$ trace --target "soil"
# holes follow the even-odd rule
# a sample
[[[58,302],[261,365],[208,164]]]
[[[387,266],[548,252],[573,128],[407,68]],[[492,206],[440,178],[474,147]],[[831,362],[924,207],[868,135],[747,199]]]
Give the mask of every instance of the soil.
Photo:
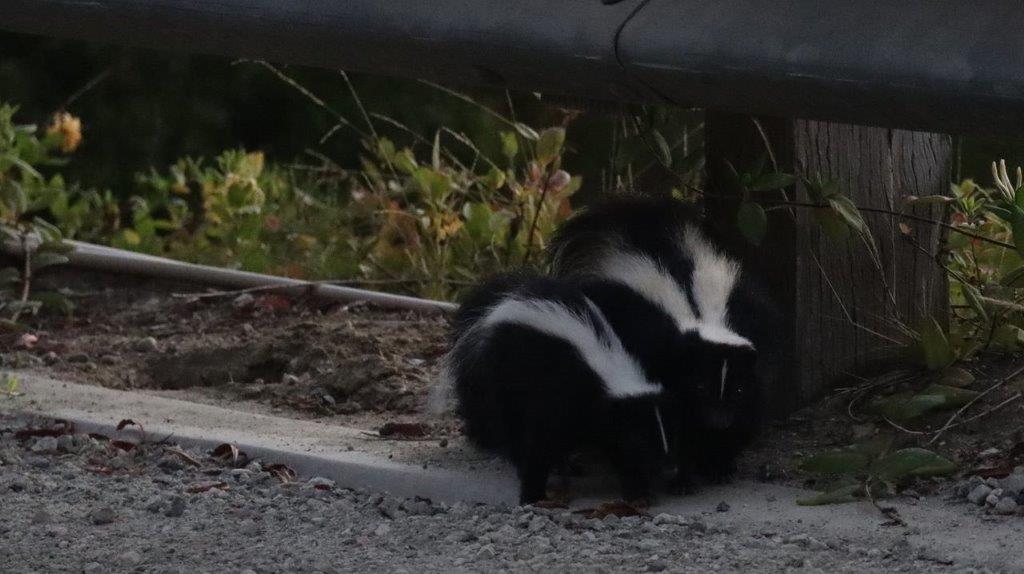
[[[49,278],[50,284],[77,286],[68,293],[77,306],[71,317],[45,315],[31,322],[29,333],[37,339],[27,345],[21,334],[0,334],[0,347],[18,350],[2,354],[2,366],[27,368],[68,380],[121,389],[142,389],[155,394],[301,418],[314,417],[357,428],[379,429],[386,423],[422,423],[431,383],[436,377],[438,359],[444,354],[445,318],[384,310],[361,303],[323,306],[315,302],[259,292],[210,296],[209,290],[193,285],[77,271]],[[429,420],[432,433],[448,434],[454,430],[454,421],[434,416]]]
[[[406,438],[443,438],[459,434],[458,420],[428,411],[427,402],[445,346],[445,317],[382,310],[361,303],[323,306],[313,301],[287,298],[271,293],[212,294],[199,286],[65,269],[45,280],[55,286],[75,286],[69,293],[78,308],[70,318],[48,315],[31,320],[26,334],[0,334],[0,348],[16,350],[0,353],[0,366],[27,368],[61,379],[118,388],[127,388],[230,408],[326,422]],[[937,441],[929,442],[953,413],[947,410],[907,423],[893,423],[867,413],[869,404],[884,394],[922,388],[933,382],[928,375],[909,373],[857,380],[818,403],[768,426],[741,462],[740,476],[765,481],[816,486],[797,467],[809,454],[891,435],[896,446],[927,446],[957,462],[967,475],[1004,476],[1024,461],[1024,400],[1019,400],[1024,382],[1012,379],[983,396],[957,422],[986,412],[976,420],[950,428]],[[965,365],[975,380],[956,382],[969,390],[984,391],[1024,363],[1017,359],[992,358]],[[937,481],[926,481],[914,488],[935,490]]]

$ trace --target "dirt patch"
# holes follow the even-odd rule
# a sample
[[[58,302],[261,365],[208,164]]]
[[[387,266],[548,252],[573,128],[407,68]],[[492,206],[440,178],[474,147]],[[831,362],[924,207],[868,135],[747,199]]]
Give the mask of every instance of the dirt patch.
[[[78,307],[72,317],[43,316],[31,325],[35,340],[30,342],[15,334],[6,334],[0,345],[16,350],[2,355],[3,366],[38,369],[53,375],[113,388],[141,389],[201,402],[225,403],[292,416],[329,418],[339,423],[376,429],[390,420],[420,422],[444,347],[445,318],[384,310],[363,304],[321,306],[315,302],[272,295],[245,294],[220,297],[184,297],[205,292],[202,287],[94,273],[64,273],[48,280],[57,285],[77,285],[72,296]],[[453,424],[441,424],[438,432],[446,432]]]

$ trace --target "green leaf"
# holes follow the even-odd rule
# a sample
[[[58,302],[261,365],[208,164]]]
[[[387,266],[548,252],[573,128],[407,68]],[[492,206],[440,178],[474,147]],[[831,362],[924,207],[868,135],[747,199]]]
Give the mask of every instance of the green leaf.
[[[932,384],[921,391],[921,395],[929,395],[940,396],[944,398],[943,408],[958,408],[968,403],[973,400],[978,396],[978,392],[954,386],[939,384]]]
[[[432,166],[435,171],[439,171],[441,168],[441,147],[440,138],[441,132],[439,130],[435,132],[432,149]]]
[[[826,199],[828,203],[836,214],[837,214],[853,229],[862,233],[866,232],[867,228],[866,224],[859,210],[853,202],[845,196],[837,195]]]
[[[501,132],[500,136],[503,155],[510,160],[514,158],[518,153],[518,141],[516,135],[512,132]]]
[[[672,152],[671,147],[660,131],[653,129],[651,132],[657,146],[659,159],[662,165],[668,168],[672,166]]]
[[[864,470],[868,467],[870,460],[868,456],[863,453],[846,450],[844,451],[835,451],[822,453],[809,458],[800,465],[801,469],[807,472],[822,474],[853,474]]]
[[[850,228],[842,218],[832,211],[818,210],[816,217],[824,235],[831,240],[837,242],[845,240],[850,236]]]
[[[903,202],[908,205],[944,205],[956,201],[955,198],[941,195],[936,195],[922,196],[920,197],[911,195],[904,198]]]
[[[1021,266],[1004,275],[1000,283],[1003,287],[1020,288],[1024,288],[1024,266]]]
[[[977,287],[968,283],[961,283],[961,290],[967,303],[976,314],[977,318],[987,323],[990,320],[982,301],[982,296]]]
[[[35,292],[30,299],[51,310],[69,315],[74,311],[75,306],[69,298],[55,291]]]
[[[922,353],[924,366],[929,370],[939,370],[952,364],[955,360],[955,355],[945,332],[932,316],[926,323],[920,334],[919,346]]]
[[[552,127],[544,130],[540,135],[536,146],[537,160],[542,166],[546,166],[559,156],[563,147],[566,133],[564,128],[560,127]]]
[[[771,173],[757,177],[749,187],[750,191],[768,191],[786,188],[794,184],[797,178],[793,174],[779,173]]]
[[[820,493],[811,497],[797,500],[797,504],[801,506],[815,506],[844,503],[856,500],[856,494],[861,491],[863,487],[859,484],[849,484],[827,492]]]
[[[517,132],[523,137],[529,140],[533,141],[537,141],[541,136],[533,129],[525,124],[519,122],[515,122],[514,126]]]
[[[767,215],[764,210],[759,204],[751,202],[745,202],[740,205],[737,214],[737,224],[741,232],[748,241],[755,245],[760,245],[766,235],[767,227]]]
[[[21,273],[17,268],[11,267],[0,269],[0,285],[19,283],[21,280]]]
[[[877,399],[871,403],[871,410],[891,420],[900,422],[914,419],[926,414],[943,408],[947,401],[944,396],[935,394],[919,394],[913,395],[899,394]]]
[[[65,264],[69,261],[67,257],[61,254],[49,252],[38,252],[31,258],[31,266],[33,271],[38,271],[51,266]]]
[[[945,475],[956,471],[957,467],[953,462],[929,450],[921,448],[906,448],[897,451],[878,460],[871,468],[871,474],[885,480],[897,481],[901,479],[913,476],[921,477]]]

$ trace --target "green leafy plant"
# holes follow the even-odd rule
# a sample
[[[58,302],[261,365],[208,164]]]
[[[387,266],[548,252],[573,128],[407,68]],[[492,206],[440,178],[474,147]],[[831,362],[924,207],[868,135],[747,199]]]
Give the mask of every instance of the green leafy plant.
[[[65,253],[70,249],[64,244],[61,229],[42,218],[54,199],[65,192],[63,180],[58,174],[47,179],[39,170],[45,166],[60,166],[63,161],[56,153],[73,151],[80,141],[80,124],[68,114],[56,114],[53,125],[41,136],[38,127],[19,125],[14,122],[15,107],[0,104],[0,239],[7,251],[18,250],[22,259],[22,265],[0,268],[0,309],[7,315],[1,324],[8,329],[20,329],[19,319],[26,314],[34,315],[46,306],[68,312],[73,308],[71,302],[58,292],[33,290],[33,280],[42,269],[68,262]]]
[[[893,450],[891,438],[882,438],[838,450],[821,453],[805,460],[800,468],[825,488],[817,495],[798,501],[798,504],[809,506],[847,502],[863,498],[873,500],[892,495],[902,486],[914,479],[947,475],[955,472],[957,468],[954,463],[930,450],[914,447]]]

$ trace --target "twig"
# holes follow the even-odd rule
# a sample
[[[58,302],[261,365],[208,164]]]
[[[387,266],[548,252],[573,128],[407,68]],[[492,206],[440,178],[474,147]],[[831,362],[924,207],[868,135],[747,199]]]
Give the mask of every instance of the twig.
[[[954,422],[958,418],[975,403],[991,392],[1024,373],[1024,366],[1021,366],[980,393],[956,411],[926,444],[930,445],[936,442],[947,429],[954,427]]]
[[[896,429],[905,433],[915,435],[919,435],[928,434],[928,431],[918,431],[906,428],[896,423],[887,417],[883,416],[883,420],[891,426]]]
[[[1018,393],[1014,395],[994,406],[984,411],[973,416],[958,422],[948,427],[950,429],[965,425],[990,414],[1019,399],[1024,396],[1024,393]]]
[[[871,491],[871,485],[872,481],[870,476],[865,482],[864,488],[866,497],[877,510],[884,516],[889,519],[892,524],[905,527],[909,526],[894,507],[884,507],[878,503]]]
[[[968,231],[962,228],[941,221],[889,209],[855,206],[860,211],[889,215],[919,222],[937,225],[945,229],[976,239],[1009,249],[1016,249],[1015,245]],[[782,206],[830,209],[828,205],[804,202],[768,200],[759,200],[759,202]]]
[[[72,103],[91,90],[109,76],[113,68],[113,64],[94,76],[81,87],[70,95],[58,108],[60,110],[66,110]]]
[[[542,175],[544,183],[530,227],[528,231],[526,249],[522,263],[524,265],[528,264],[532,253],[533,240],[541,213],[543,209],[550,187],[549,183],[550,177],[545,169]]]
[[[309,289],[322,285],[396,285],[421,283],[429,280],[424,278],[412,279],[396,279],[369,279],[309,281],[292,285],[265,285],[226,291],[195,293],[172,293],[171,296],[175,298],[192,299],[199,299],[214,298],[258,292],[304,288]],[[446,284],[463,286],[475,284],[470,281],[463,281],[452,279],[442,279]]]
[[[24,261],[23,266],[21,292],[19,301],[21,302],[12,315],[11,321],[16,323],[24,309],[26,308],[31,288],[31,281],[32,277],[31,268],[31,261],[32,251],[29,246],[28,241],[28,235],[24,232],[21,236],[21,241]]]

